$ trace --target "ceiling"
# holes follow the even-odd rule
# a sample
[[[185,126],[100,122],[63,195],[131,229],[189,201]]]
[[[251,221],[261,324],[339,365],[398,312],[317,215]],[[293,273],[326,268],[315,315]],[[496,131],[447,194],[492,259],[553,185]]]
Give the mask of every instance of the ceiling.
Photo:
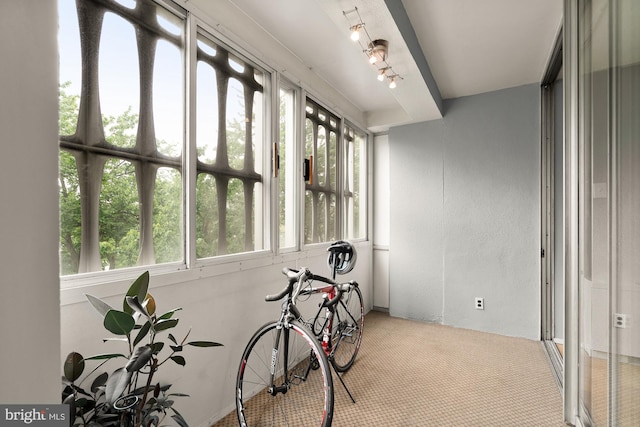
[[[443,114],[442,100],[540,82],[562,21],[562,0],[268,0],[229,0],[237,7],[316,73],[365,113],[366,127],[375,132],[384,130],[391,126],[440,118]],[[357,22],[357,14],[353,13],[356,7],[371,38],[389,40],[388,62],[401,77],[395,89],[389,89],[387,84],[378,82],[376,68],[368,63],[360,45],[351,41],[349,27]]]

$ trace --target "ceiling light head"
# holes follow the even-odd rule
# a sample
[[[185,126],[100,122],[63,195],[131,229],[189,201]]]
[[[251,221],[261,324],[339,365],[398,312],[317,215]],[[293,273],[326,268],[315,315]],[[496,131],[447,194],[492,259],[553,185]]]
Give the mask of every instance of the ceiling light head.
[[[364,23],[360,23],[355,25],[350,28],[351,33],[351,37],[350,35],[352,41],[357,42],[360,38],[360,33],[363,27],[364,27]]]
[[[389,42],[385,40],[381,39],[377,39],[370,42],[368,46],[369,59],[370,63],[382,62],[386,61],[388,50]]]
[[[396,88],[397,84],[396,85],[396,80],[395,75],[394,77],[390,77],[390,79],[389,88],[392,89]]]
[[[385,67],[380,69],[379,68],[379,73],[377,78],[380,82],[384,81],[385,78],[389,69],[389,67]]]

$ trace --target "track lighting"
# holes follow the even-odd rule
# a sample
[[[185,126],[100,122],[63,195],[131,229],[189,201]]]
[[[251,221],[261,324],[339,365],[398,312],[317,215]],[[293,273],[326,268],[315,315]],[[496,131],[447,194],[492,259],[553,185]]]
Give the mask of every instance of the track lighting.
[[[351,32],[351,36],[350,36],[352,41],[356,42],[360,40],[360,32],[364,26],[364,23],[360,23],[355,25],[350,28]]]
[[[378,70],[379,72],[377,79],[381,82],[384,81],[385,77],[387,77],[387,71],[391,69],[389,67],[385,67]]]
[[[387,61],[389,49],[389,41],[382,39],[372,39],[369,34],[361,17],[357,7],[353,9],[348,11],[342,11],[345,17],[349,22],[349,15],[355,14],[356,18],[356,22],[349,26],[351,40],[359,43],[368,60],[371,65],[375,65],[378,72],[377,79],[382,82],[387,77],[390,81],[389,86],[392,90],[397,84],[397,78],[401,78],[398,74],[394,72],[391,66]]]

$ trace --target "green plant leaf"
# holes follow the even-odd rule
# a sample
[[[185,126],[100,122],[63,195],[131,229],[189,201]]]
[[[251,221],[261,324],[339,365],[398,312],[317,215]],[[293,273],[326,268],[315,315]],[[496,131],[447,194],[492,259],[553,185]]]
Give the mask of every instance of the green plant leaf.
[[[95,378],[91,386],[91,390],[94,394],[98,389],[98,388],[105,385],[108,378],[108,373],[104,372]]]
[[[71,352],[66,358],[63,366],[64,370],[64,375],[66,379],[72,382],[79,378],[83,371],[85,366],[84,359],[81,354],[75,352]]]
[[[125,300],[129,307],[135,311],[135,312],[139,313],[144,316],[148,319],[150,320],[151,318],[150,314],[147,311],[139,301],[137,296],[127,296],[126,295]]]
[[[175,356],[171,356],[171,360],[172,360],[176,363],[182,366],[184,366],[186,365],[186,361],[184,357],[177,355]]]
[[[176,312],[182,310],[182,308],[175,308],[165,313],[158,318],[159,320],[170,319],[175,313]]]
[[[108,403],[112,405],[123,393],[128,385],[130,381],[133,373],[128,371],[123,367],[113,372],[109,378],[106,383],[105,398]]]
[[[139,371],[143,367],[150,361],[153,354],[153,349],[149,346],[142,346],[137,348],[136,348],[125,368],[128,372],[134,372]]]
[[[163,348],[165,344],[163,343],[165,342],[156,342],[151,345],[153,352],[153,354],[158,354]]]
[[[175,346],[171,345],[170,348],[175,352],[181,352],[183,350],[183,346],[179,345],[180,346]]]
[[[117,354],[113,353],[111,354],[105,354],[97,355],[86,358],[84,359],[87,360],[107,360],[109,359],[121,357],[126,359],[128,357],[123,354]]]
[[[108,311],[113,310],[113,307],[96,297],[89,294],[84,294],[87,299],[98,313],[103,317],[107,314]]]
[[[133,329],[135,325],[135,322],[131,314],[115,310],[110,310],[106,313],[103,324],[106,329],[113,333],[117,335],[128,335]]]
[[[133,344],[135,346],[141,342],[148,333],[151,327],[151,324],[148,320],[142,327],[135,338]]]
[[[185,344],[197,347],[212,347],[223,346],[223,344],[215,342],[209,341],[192,341]]]
[[[178,323],[179,319],[162,319],[157,322],[154,326],[154,330],[157,332],[169,329],[175,327]]]
[[[172,407],[171,409],[174,411],[175,415],[170,416],[177,422],[177,424],[181,427],[188,427],[188,425],[187,423],[181,414],[179,413]]]
[[[75,420],[76,411],[75,398],[75,394],[71,394],[65,398],[61,403],[69,405],[69,413],[71,416],[71,421]]]
[[[129,314],[133,314],[133,310],[127,303],[126,297],[131,297],[138,296],[138,301],[142,302],[144,301],[148,291],[149,279],[149,272],[145,271],[135,280],[128,290],[123,301],[123,311]]]
[[[168,337],[173,343],[177,345],[178,344],[174,336],[170,333],[169,332]]]

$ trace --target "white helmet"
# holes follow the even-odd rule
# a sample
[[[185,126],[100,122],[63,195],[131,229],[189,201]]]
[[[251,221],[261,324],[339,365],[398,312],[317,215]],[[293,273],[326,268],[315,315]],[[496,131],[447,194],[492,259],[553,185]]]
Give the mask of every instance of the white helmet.
[[[330,269],[338,274],[345,274],[350,272],[354,268],[357,257],[356,249],[349,241],[340,240],[331,244],[331,246],[327,249],[329,253],[328,260],[328,265]]]

